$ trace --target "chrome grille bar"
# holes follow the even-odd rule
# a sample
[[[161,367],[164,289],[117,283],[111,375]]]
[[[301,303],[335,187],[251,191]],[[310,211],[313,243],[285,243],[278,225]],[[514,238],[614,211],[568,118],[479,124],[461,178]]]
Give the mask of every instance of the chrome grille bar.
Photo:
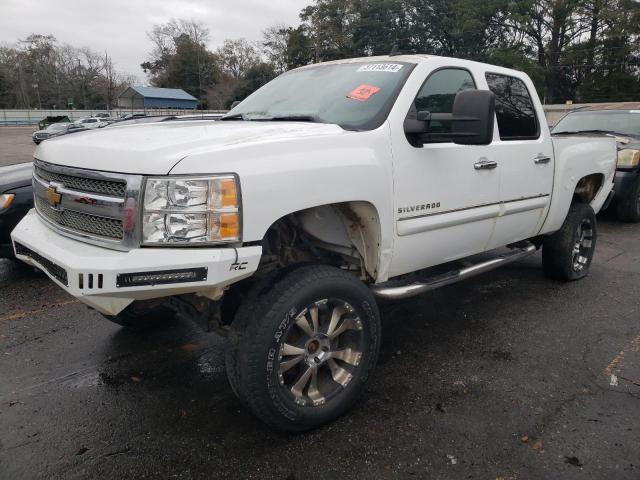
[[[37,177],[48,182],[54,182],[59,183],[70,189],[76,190],[80,192],[91,192],[118,197],[124,197],[126,190],[126,183],[119,181],[100,180],[89,178],[85,178],[48,171],[41,167],[36,165],[34,170]]]
[[[36,159],[34,163],[33,185],[36,210],[43,221],[49,226],[63,235],[75,238],[85,242],[114,249],[126,251],[139,246],[139,199],[143,176],[121,174],[68,167],[46,163]]]
[[[93,215],[71,210],[57,210],[52,208],[39,197],[35,197],[35,203],[36,209],[40,215],[45,217],[52,222],[56,224],[71,230],[113,239],[121,240],[123,237],[123,230],[122,221],[117,219]]]

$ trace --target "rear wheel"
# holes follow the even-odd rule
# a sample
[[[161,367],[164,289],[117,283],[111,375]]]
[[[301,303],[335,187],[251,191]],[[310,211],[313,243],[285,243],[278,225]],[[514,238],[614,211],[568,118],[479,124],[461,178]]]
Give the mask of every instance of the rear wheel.
[[[626,199],[618,200],[616,206],[616,215],[619,220],[627,222],[640,222],[640,178],[637,178],[633,186]]]
[[[307,430],[331,421],[348,410],[360,396],[377,360],[380,338],[380,322],[378,310],[369,288],[353,276],[336,268],[325,266],[305,266],[292,271],[274,283],[269,290],[256,295],[253,302],[242,305],[232,326],[236,334],[227,358],[227,370],[230,382],[243,404],[265,423],[277,429],[294,432]]]
[[[547,277],[564,281],[574,281],[585,277],[588,273],[595,249],[597,236],[596,220],[594,212],[590,205],[581,203],[573,203],[563,225],[560,230],[544,239],[542,256],[544,273]]]

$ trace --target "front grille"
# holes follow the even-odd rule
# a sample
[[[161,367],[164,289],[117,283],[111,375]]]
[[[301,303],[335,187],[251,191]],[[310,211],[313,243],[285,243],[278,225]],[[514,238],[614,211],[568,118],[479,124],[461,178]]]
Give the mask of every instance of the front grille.
[[[63,284],[63,285],[68,286],[68,279],[66,270],[52,261],[42,256],[36,252],[21,244],[16,241],[15,246],[16,254],[26,256],[31,258],[40,265],[51,275]]]
[[[53,210],[41,197],[35,197],[35,204],[39,213],[53,223],[72,230],[76,231],[108,238],[121,240],[123,237],[123,225],[121,220],[88,214],[71,210]]]
[[[75,176],[48,171],[36,165],[35,173],[38,177],[49,182],[54,181],[62,184],[67,188],[83,192],[90,192],[119,197],[124,197],[126,192],[126,183],[122,182],[79,177]]]

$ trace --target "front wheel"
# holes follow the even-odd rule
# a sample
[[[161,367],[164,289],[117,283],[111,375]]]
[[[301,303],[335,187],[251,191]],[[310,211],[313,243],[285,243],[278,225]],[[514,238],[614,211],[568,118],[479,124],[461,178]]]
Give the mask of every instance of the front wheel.
[[[595,214],[590,205],[581,203],[573,203],[570,208],[569,212],[560,230],[546,237],[543,242],[543,267],[545,275],[550,278],[563,281],[574,281],[585,277],[588,273],[595,249],[597,237],[597,230]]]
[[[348,410],[357,400],[376,363],[380,341],[380,317],[375,301],[368,287],[352,275],[333,267],[323,266],[305,266],[293,270],[253,297],[253,301],[241,306],[231,328],[237,333],[227,354],[227,371],[231,385],[243,404],[259,418],[273,428],[293,432],[308,430],[333,420]]]

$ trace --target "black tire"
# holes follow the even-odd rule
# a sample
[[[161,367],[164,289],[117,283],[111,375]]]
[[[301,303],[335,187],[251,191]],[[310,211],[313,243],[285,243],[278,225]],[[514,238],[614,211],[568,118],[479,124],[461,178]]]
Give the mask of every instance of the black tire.
[[[547,277],[562,281],[574,281],[585,277],[588,273],[595,249],[597,237],[597,227],[595,214],[590,205],[582,203],[573,203],[565,220],[560,230],[544,238],[542,255],[544,272]]]
[[[245,301],[240,307],[232,325],[231,345],[227,352],[227,372],[232,389],[251,412],[272,428],[290,432],[300,432],[314,428],[333,420],[349,410],[360,396],[377,360],[380,342],[380,315],[374,298],[368,287],[352,275],[336,268],[319,265],[306,265],[290,271],[256,293],[251,301]],[[293,393],[295,386],[300,385],[308,370],[313,371],[298,390],[300,394]],[[305,344],[306,331],[299,326],[304,319],[310,334]],[[288,348],[295,348],[303,353],[290,354]],[[284,364],[293,361],[294,365],[285,370]],[[335,324],[329,319],[336,316]],[[332,331],[336,338],[330,337]]]
[[[617,199],[616,208],[616,216],[620,221],[637,223],[640,222],[640,178],[637,178],[634,183],[633,187],[625,199]]]
[[[139,332],[151,330],[159,327],[167,323],[175,318],[175,313],[170,309],[162,305],[149,307],[144,305],[144,302],[134,302],[116,316],[102,315],[108,320],[123,327],[128,330],[134,332]]]

